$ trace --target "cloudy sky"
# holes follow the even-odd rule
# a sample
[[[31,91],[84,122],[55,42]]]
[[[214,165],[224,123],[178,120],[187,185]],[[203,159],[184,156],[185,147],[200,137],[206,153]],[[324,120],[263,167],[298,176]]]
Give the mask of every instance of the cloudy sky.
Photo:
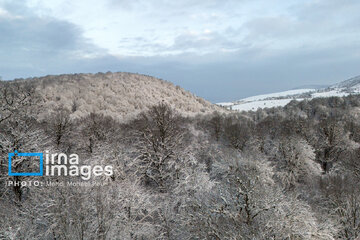
[[[22,77],[41,76],[49,74],[84,72],[124,71],[147,74],[171,81],[213,102],[231,100],[235,100],[252,95],[290,89],[304,85],[320,85],[334,83],[360,74],[360,1],[356,0],[185,0],[178,1],[168,0],[30,0],[17,1],[0,0],[0,76],[5,80]]]

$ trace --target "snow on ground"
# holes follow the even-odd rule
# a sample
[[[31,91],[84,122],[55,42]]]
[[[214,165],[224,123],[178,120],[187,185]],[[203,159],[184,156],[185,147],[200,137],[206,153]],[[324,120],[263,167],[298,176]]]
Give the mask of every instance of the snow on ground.
[[[217,105],[224,106],[231,106],[235,104],[232,102],[220,102],[222,103],[217,103]]]
[[[331,91],[321,92],[317,92],[312,94],[312,98],[323,97],[330,97],[332,96],[341,97],[349,95],[349,93],[340,91],[341,90],[329,90]]]
[[[302,97],[301,94],[309,94],[306,98],[309,99],[325,97],[329,97],[333,96],[340,97],[346,96],[350,94],[360,94],[360,87],[356,86],[349,89],[345,88],[330,88],[318,90],[312,89],[301,89],[285,91],[276,93],[259,95],[246,98],[233,102],[228,102],[218,103],[218,105],[225,107],[232,110],[243,111],[255,111],[260,108],[284,107],[284,106],[293,100],[301,101],[304,100],[304,95]]]
[[[249,102],[244,103],[236,105],[233,105],[232,110],[245,111],[255,111],[260,108],[269,108],[281,106],[284,106],[294,99],[280,99],[278,100],[264,100]]]
[[[302,94],[303,93],[314,92],[317,90],[313,89],[295,89],[297,90],[292,90],[275,93],[260,95],[250,97],[239,100],[242,101],[249,102],[262,100],[270,98],[284,97],[294,95]]]

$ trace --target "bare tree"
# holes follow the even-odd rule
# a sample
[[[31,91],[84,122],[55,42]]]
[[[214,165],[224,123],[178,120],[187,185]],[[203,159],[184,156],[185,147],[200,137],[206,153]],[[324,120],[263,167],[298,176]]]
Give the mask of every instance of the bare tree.
[[[13,83],[0,83],[3,85],[0,89],[0,109],[0,152],[2,156],[0,160],[0,169],[1,173],[0,180],[11,179],[17,182],[25,178],[21,176],[7,176],[8,164],[7,154],[17,152],[37,152],[42,150],[42,146],[47,145],[47,139],[44,131],[34,117],[34,109],[33,105],[37,99],[35,95],[32,95],[33,90],[30,86]],[[34,163],[37,161],[29,161],[28,159],[15,155],[12,164],[12,172],[20,172],[23,170],[31,171],[32,170],[35,172],[39,170],[39,165]],[[23,198],[23,193],[26,188],[14,185],[13,188],[16,201],[20,202]]]
[[[177,178],[176,170],[177,154],[182,145],[182,141],[185,130],[180,124],[181,119],[173,109],[164,103],[159,104],[154,106],[148,111],[140,116],[141,117],[134,122],[134,132],[135,136],[138,141],[136,145],[139,153],[140,169],[139,169],[146,183],[151,184],[155,184],[162,191],[166,191],[166,184],[170,183],[170,179]]]
[[[53,137],[56,145],[58,147],[68,138],[71,132],[72,127],[72,123],[70,119],[70,112],[66,109],[62,108],[58,108],[55,112],[54,115],[50,117],[50,124],[49,122],[50,127],[49,129],[50,133]]]
[[[81,133],[84,138],[86,147],[89,153],[93,153],[98,145],[100,143],[104,143],[108,134],[114,129],[111,127],[115,125],[115,123],[111,117],[106,117],[102,114],[92,113],[86,117],[82,118],[79,122],[79,125],[82,121],[84,123],[81,129]]]
[[[221,115],[217,112],[216,112],[212,118],[210,120],[210,125],[213,131],[213,133],[215,137],[216,141],[219,141],[221,135],[222,129],[223,120]]]
[[[0,82],[0,123],[11,117],[16,114],[25,114],[22,111],[23,107],[32,105],[35,98],[34,93],[34,89],[31,85],[27,84],[22,84],[15,82],[16,83],[10,82],[12,83],[4,82]]]
[[[252,122],[250,120],[242,118],[238,119],[233,117],[230,117],[225,120],[224,131],[224,135],[227,140],[232,147],[239,150],[243,150],[246,144],[250,139],[252,135],[253,129],[254,131],[254,126]]]
[[[321,121],[317,124],[318,131],[316,137],[316,144],[315,148],[317,161],[320,163],[325,173],[329,171],[332,165],[336,162],[339,155],[343,152],[345,148],[343,139],[345,135],[344,133],[344,129],[340,122],[334,119],[325,119]]]
[[[301,184],[305,184],[309,182],[309,178],[320,174],[320,167],[318,163],[314,162],[314,157],[310,146],[304,140],[299,137],[293,136],[290,136],[279,139],[277,146],[274,146],[274,154],[273,161],[277,171],[275,174],[275,176],[281,183],[283,187],[287,190],[294,190],[295,187]]]

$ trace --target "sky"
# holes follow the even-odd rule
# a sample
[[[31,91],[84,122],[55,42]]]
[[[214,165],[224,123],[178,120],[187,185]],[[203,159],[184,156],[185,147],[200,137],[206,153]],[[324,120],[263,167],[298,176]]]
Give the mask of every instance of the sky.
[[[306,85],[328,85],[360,75],[360,1],[356,0],[183,0],[24,0],[0,0],[0,75],[3,80],[67,73],[91,73],[112,71],[131,72],[151,75],[174,83],[212,102],[231,101],[254,95],[286,90]]]

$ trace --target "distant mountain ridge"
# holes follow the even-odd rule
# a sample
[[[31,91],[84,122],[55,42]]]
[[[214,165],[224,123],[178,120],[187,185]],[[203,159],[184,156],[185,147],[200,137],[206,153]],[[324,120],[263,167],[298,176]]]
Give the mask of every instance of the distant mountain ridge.
[[[340,97],[345,96],[352,94],[360,94],[360,75],[333,85],[318,89],[316,88],[311,88],[297,89],[286,91],[268,94],[260,95],[249,97],[232,102],[228,102],[218,103],[219,105],[232,110],[243,111],[256,111],[257,109],[284,106],[293,100],[301,101],[305,99],[309,99],[321,97],[327,97],[336,96]]]

